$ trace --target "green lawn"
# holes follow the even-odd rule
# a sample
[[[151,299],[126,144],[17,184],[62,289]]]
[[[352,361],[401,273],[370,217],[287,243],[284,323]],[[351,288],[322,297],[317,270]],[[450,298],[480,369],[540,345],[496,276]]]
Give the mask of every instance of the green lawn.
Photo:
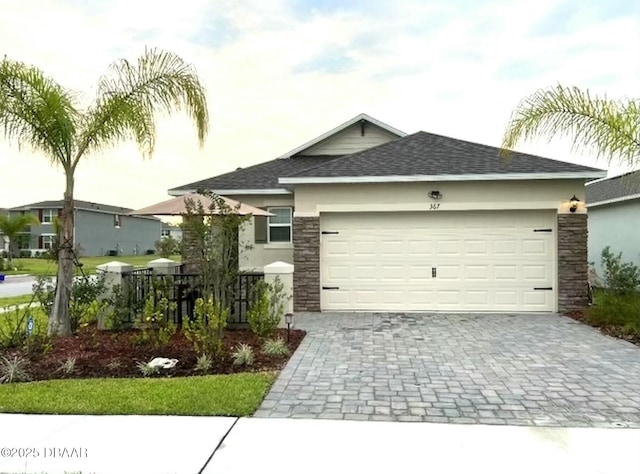
[[[0,309],[11,305],[18,305],[27,303],[31,302],[33,295],[29,294],[30,295],[24,295],[8,297],[0,298]],[[37,300],[34,300],[33,304],[37,305],[38,304]]]
[[[0,385],[0,412],[10,413],[54,414],[145,415],[195,415],[248,416],[255,412],[276,377],[275,373],[242,373],[238,374],[176,378],[93,379],[61,380]]]
[[[19,269],[17,270],[5,270],[1,272],[7,275],[18,274],[45,275],[55,275],[57,270],[57,264],[49,260],[41,258],[15,258],[11,263]],[[158,255],[138,255],[136,256],[122,256],[114,257],[110,256],[92,257],[81,257],[80,260],[83,265],[83,270],[89,274],[95,273],[97,266],[101,264],[116,260],[139,267],[146,266],[148,262],[161,257]],[[176,261],[180,262],[180,256],[172,256],[171,258]]]

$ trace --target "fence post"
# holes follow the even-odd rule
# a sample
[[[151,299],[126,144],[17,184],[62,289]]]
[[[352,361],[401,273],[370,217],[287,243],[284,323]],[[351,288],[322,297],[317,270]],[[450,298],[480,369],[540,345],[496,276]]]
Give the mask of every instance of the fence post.
[[[164,275],[175,274],[179,272],[180,263],[178,263],[173,260],[166,258],[161,258],[150,261],[147,266],[153,270],[157,274]]]
[[[291,297],[285,305],[285,313],[293,313],[293,279],[294,265],[281,261],[277,261],[265,266],[263,270],[265,282],[271,284],[278,277],[284,286],[284,293]],[[280,328],[285,326],[284,320],[282,319],[279,324]]]
[[[124,275],[131,273],[133,270],[133,265],[117,261],[112,261],[97,266],[96,268],[98,272],[104,274],[105,291],[99,298],[99,300],[103,300],[112,296],[114,287],[118,285],[123,286]],[[104,315],[99,315],[98,320],[98,329],[105,329],[104,324]]]

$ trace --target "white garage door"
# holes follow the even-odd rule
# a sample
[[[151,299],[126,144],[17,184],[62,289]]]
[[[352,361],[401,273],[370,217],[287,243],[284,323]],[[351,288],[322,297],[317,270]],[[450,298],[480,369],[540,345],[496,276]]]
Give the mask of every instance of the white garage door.
[[[323,310],[418,311],[436,310],[447,311],[554,311],[556,298],[554,270],[555,252],[555,212],[539,211],[438,212],[368,213],[334,213],[321,215],[321,305]]]

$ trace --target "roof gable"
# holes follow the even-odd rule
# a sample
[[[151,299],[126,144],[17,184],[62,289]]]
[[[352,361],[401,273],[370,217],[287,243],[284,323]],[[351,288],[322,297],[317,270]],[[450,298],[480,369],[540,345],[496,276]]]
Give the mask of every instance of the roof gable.
[[[576,178],[591,178],[603,176],[606,172],[602,170],[523,153],[513,152],[507,160],[501,157],[499,148],[424,132],[419,132],[400,139],[308,169],[288,178],[283,178],[278,182],[285,184],[343,182],[380,182],[432,180],[493,179],[534,179],[571,177]]]
[[[325,155],[337,156],[354,153],[407,135],[407,134],[363,113],[342,124],[280,156],[280,158],[287,158],[301,156],[312,156]]]
[[[613,177],[600,179],[592,181],[586,184],[585,189],[585,195],[587,206],[594,206],[635,199],[640,199],[640,170]]]

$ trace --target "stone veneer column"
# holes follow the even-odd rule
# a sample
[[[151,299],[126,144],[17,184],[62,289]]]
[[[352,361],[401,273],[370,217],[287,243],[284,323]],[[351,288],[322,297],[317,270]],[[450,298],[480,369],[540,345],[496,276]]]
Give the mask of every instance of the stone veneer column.
[[[587,306],[588,298],[587,292],[588,270],[587,235],[587,213],[573,213],[571,214],[558,214],[557,256],[558,264],[558,311],[564,313],[583,309]]]
[[[319,217],[294,217],[293,224],[294,266],[295,270],[293,277],[294,311],[300,311],[315,312],[320,311],[320,224]]]

